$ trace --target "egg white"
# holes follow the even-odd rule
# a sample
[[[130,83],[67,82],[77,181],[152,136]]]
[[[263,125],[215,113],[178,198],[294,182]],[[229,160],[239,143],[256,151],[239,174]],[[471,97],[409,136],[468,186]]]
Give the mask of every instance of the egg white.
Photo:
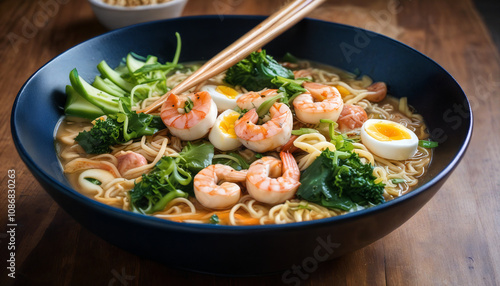
[[[241,94],[239,94],[233,99],[228,97],[222,93],[219,92],[215,89],[217,89],[217,85],[205,85],[199,90],[203,91],[207,91],[209,93],[216,104],[219,112],[222,112],[229,109],[233,109],[237,106],[236,101]]]
[[[368,119],[363,125],[361,129],[361,141],[369,150],[369,151],[382,158],[394,160],[405,160],[410,158],[416,153],[418,145],[418,137],[412,131],[400,124],[392,121],[380,119]],[[405,139],[386,141],[380,141],[372,137],[366,130],[370,125],[381,122],[385,125],[388,124],[393,124],[398,126],[410,135],[410,139]]]
[[[242,145],[242,144],[235,135],[234,137],[230,134],[225,133],[220,127],[221,124],[227,116],[234,115],[239,116],[239,113],[233,110],[226,110],[218,116],[209,134],[209,139],[212,144],[218,149],[224,151],[234,150],[235,149]]]

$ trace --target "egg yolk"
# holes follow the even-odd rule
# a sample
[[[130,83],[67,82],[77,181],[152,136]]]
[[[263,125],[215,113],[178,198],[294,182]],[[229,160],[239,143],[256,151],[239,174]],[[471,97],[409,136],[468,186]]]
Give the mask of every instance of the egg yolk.
[[[366,132],[369,136],[379,141],[394,141],[399,140],[410,139],[411,135],[404,129],[404,127],[398,124],[393,124],[385,122],[378,122],[365,127]]]
[[[228,135],[232,138],[237,138],[234,127],[235,125],[235,121],[238,119],[239,115],[238,113],[231,113],[223,118],[219,124],[219,128],[223,133]]]
[[[348,91],[345,87],[338,85],[335,86],[341,95],[342,99],[343,98],[347,96],[350,95],[349,89]]]
[[[236,90],[230,87],[226,86],[225,86],[220,85],[216,87],[216,92],[218,92],[224,95],[228,98],[233,99],[235,99],[238,94],[239,94]]]

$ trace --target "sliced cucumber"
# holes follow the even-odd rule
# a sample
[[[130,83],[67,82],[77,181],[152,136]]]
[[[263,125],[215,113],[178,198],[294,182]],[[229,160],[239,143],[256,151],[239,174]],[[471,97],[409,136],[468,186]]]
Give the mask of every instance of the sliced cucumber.
[[[97,65],[98,71],[102,74],[104,78],[107,78],[124,90],[130,92],[134,86],[133,84],[128,82],[124,80],[118,72],[114,70],[103,60]]]
[[[98,89],[106,92],[117,97],[121,97],[128,96],[129,93],[128,93],[122,89],[110,80],[108,78],[104,79],[103,80],[100,76],[96,76],[94,81],[92,85],[93,86]]]
[[[66,85],[66,91],[67,97],[66,104],[64,109],[66,115],[86,118],[92,120],[96,118],[105,114],[103,110],[91,103],[80,95],[71,85]]]
[[[132,73],[146,64],[145,62],[135,58],[132,54],[133,53],[129,53],[126,58],[126,64],[128,69],[130,73]]]
[[[153,64],[158,62],[158,58],[155,56],[149,55],[147,58],[146,62],[145,63],[146,65]]]
[[[79,76],[77,70],[73,69],[70,73],[70,81],[73,88],[84,98],[91,103],[98,107],[107,114],[111,114],[119,112],[119,97],[116,97],[106,92],[100,90],[87,83],[84,79]]]

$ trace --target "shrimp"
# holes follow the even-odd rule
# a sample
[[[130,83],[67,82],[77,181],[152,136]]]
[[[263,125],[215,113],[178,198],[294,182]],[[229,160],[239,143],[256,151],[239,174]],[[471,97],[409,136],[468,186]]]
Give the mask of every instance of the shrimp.
[[[290,153],[286,152],[280,152],[281,162],[280,160],[270,156],[264,157],[252,163],[248,170],[246,178],[246,187],[250,195],[258,201],[269,204],[275,204],[282,203],[291,198],[292,198],[300,185],[300,171],[296,161]]]
[[[293,71],[295,79],[296,78],[308,78],[312,80],[312,69],[310,68],[306,69],[305,69]]]
[[[341,96],[339,92],[335,87],[311,82],[304,82],[303,87],[308,91],[298,96],[293,100],[293,105],[295,109],[296,116],[302,121],[306,123],[316,124],[320,122],[320,119],[329,119],[336,121],[340,115],[344,104]]]
[[[178,96],[174,94],[170,94],[161,108],[160,117],[173,135],[180,138],[182,140],[195,140],[204,137],[209,131],[214,124],[217,116],[217,107],[215,103],[208,92],[204,91],[201,92],[193,93],[186,96],[182,95]],[[193,106],[189,112],[185,112],[184,109],[187,101],[191,101]]]
[[[255,108],[247,112],[235,122],[235,134],[245,147],[257,152],[264,152],[276,149],[276,148],[285,144],[290,139],[293,126],[293,116],[291,111],[288,106],[282,103],[275,103],[270,110],[270,115],[271,119],[261,125],[256,124],[259,118]]]
[[[360,106],[348,104],[345,104],[338,120],[337,121],[340,131],[344,133],[353,129],[360,128],[363,124],[368,118],[366,111]]]
[[[239,108],[249,110],[254,108],[258,108],[262,103],[271,97],[278,94],[276,89],[264,89],[263,91],[257,92],[252,91],[242,95],[236,100],[236,102]]]
[[[367,88],[368,91],[373,92],[364,98],[372,102],[379,102],[383,100],[386,97],[387,93],[387,85],[383,82],[378,82],[374,83],[368,87]]]
[[[119,153],[114,156],[116,157],[118,162],[117,166],[118,170],[122,175],[129,170],[142,166],[147,165],[148,163],[145,157],[142,155],[132,151],[123,152],[123,151]]]
[[[236,204],[239,200],[241,192],[240,186],[235,182],[245,182],[247,171],[236,171],[230,166],[219,164],[215,165],[210,165],[199,172],[194,178],[194,192],[197,200],[205,207],[213,209],[224,209],[229,208]],[[218,186],[219,181],[223,181],[224,182]]]

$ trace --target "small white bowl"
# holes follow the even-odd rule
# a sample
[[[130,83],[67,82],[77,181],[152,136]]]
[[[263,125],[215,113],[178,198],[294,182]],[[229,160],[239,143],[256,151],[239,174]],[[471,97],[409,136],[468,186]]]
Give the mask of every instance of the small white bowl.
[[[134,24],[164,19],[179,17],[181,14],[188,0],[174,0],[160,4],[144,5],[132,7],[126,7],[106,4],[100,0],[88,0],[98,20],[107,28],[112,30]]]

